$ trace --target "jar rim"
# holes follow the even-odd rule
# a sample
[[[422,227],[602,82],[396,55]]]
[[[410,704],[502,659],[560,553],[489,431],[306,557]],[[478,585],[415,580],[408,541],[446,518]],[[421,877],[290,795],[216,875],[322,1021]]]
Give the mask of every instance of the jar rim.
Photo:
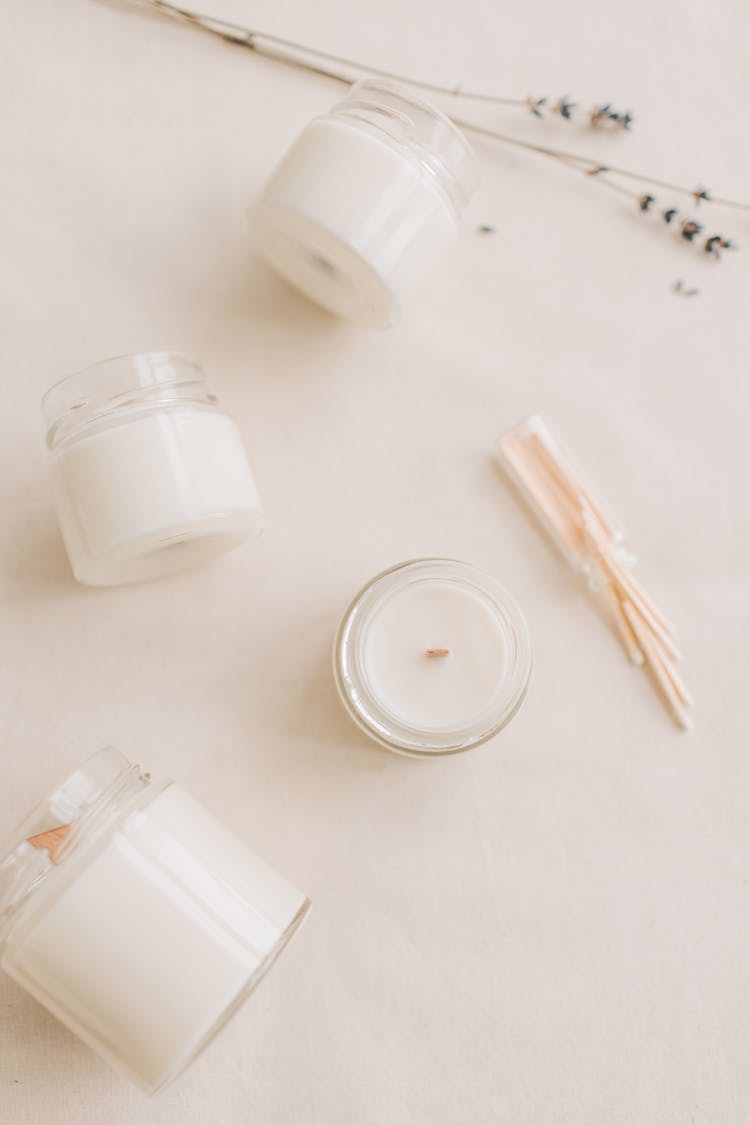
[[[345,612],[339,625],[333,647],[334,679],[343,704],[356,724],[378,743],[395,752],[415,757],[439,757],[472,749],[490,740],[509,723],[525,699],[533,663],[533,645],[526,620],[516,600],[495,577],[465,562],[448,558],[418,558],[397,564],[376,575],[357,594]],[[382,604],[406,583],[437,579],[450,581],[481,595],[487,606],[493,609],[508,646],[508,666],[490,709],[464,723],[438,730],[422,730],[397,718],[376,700],[363,673],[358,650],[363,630]]]
[[[479,180],[478,161],[472,146],[462,131],[443,110],[407,88],[385,79],[367,78],[355,83],[344,99],[334,105],[330,112],[333,116],[348,115],[387,136],[390,142],[408,153],[441,187],[457,212],[466,205],[476,189]],[[385,127],[384,122],[353,111],[358,108],[372,110],[399,122],[403,127],[397,134]],[[426,134],[419,121],[405,113],[405,106],[417,109],[433,127]]]
[[[47,444],[51,449],[61,440],[136,395],[152,403],[159,402],[163,393],[174,399],[176,389],[205,387],[205,376],[201,365],[185,353],[171,350],[155,350],[120,354],[108,357],[66,375],[47,390],[41,400],[41,410],[47,425]],[[213,403],[217,400],[205,390],[196,396],[207,403]],[[191,397],[186,392],[178,397]]]
[[[28,897],[83,840],[91,840],[113,822],[141,791],[151,784],[151,776],[113,747],[106,747],[93,754],[77,768],[58,781],[21,819],[0,845],[0,947],[17,910]]]

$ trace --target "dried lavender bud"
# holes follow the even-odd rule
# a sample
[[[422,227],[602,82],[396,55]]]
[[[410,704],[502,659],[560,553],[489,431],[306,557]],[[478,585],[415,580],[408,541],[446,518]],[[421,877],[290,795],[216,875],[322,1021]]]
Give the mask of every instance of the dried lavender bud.
[[[683,221],[681,228],[681,235],[686,241],[693,242],[696,236],[700,234],[703,229],[703,225],[694,220],[687,219]]]
[[[702,201],[710,201],[710,194],[708,190],[699,186],[691,192],[697,206]]]
[[[624,112],[620,112],[613,109],[610,103],[607,103],[592,107],[589,117],[590,124],[594,127],[598,127],[604,125],[610,125],[624,129],[629,129],[634,119],[632,114],[628,111]]]
[[[573,111],[577,104],[564,95],[553,105],[552,110],[557,113],[563,118],[567,120],[571,120],[573,116]]]
[[[495,229],[492,225],[488,224],[480,224],[477,229],[482,234],[491,234],[495,233]]]
[[[528,96],[526,102],[531,113],[538,118],[543,118],[542,108],[547,104],[547,97],[536,98],[532,96]]]
[[[654,196],[648,193],[646,193],[639,198],[638,202],[640,211],[643,212],[649,212],[655,200]]]
[[[688,288],[682,279],[677,279],[673,285],[673,291],[687,297],[691,297],[699,294],[700,290],[697,288]]]
[[[673,219],[677,216],[679,212],[677,208],[672,207],[665,210],[662,213],[664,220],[667,224],[671,223]]]
[[[712,255],[717,259],[721,258],[720,251],[726,249],[737,249],[736,244],[720,235],[716,234],[707,238],[704,244],[704,251]]]

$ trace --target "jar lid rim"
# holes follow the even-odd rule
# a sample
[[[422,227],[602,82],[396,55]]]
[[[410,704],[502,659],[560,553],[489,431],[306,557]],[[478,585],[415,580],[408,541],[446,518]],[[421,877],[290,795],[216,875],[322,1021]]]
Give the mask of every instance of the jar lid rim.
[[[418,558],[397,564],[378,574],[359,591],[343,615],[334,644],[334,678],[342,702],[355,722],[372,738],[389,749],[412,756],[433,757],[456,753],[479,746],[497,734],[517,712],[526,695],[533,662],[533,646],[526,618],[516,600],[497,578],[471,564],[451,558]],[[371,691],[361,665],[359,650],[361,637],[374,613],[403,584],[435,580],[452,582],[469,587],[492,605],[509,646],[508,667],[491,706],[471,720],[449,729],[419,730],[392,714]]]
[[[17,908],[48,876],[78,844],[81,839],[99,830],[116,814],[120,804],[142,790],[150,781],[150,777],[112,746],[96,752],[78,767],[59,780],[22,818],[2,842],[0,849],[0,945]]]
[[[47,442],[51,449],[62,438],[86,425],[113,406],[138,396],[155,396],[163,389],[168,394],[176,388],[203,387],[198,398],[210,404],[217,400],[205,389],[205,376],[201,365],[185,353],[169,350],[158,350],[114,355],[72,372],[52,385],[42,397],[41,408],[47,427]]]
[[[53,383],[44,394],[41,401],[43,413],[48,416],[47,405],[62,388],[71,384],[71,382],[87,374],[96,372],[108,366],[125,361],[145,361],[150,364],[155,362],[165,364],[176,361],[190,366],[202,374],[202,369],[199,363],[184,352],[170,349],[160,349],[151,351],[146,350],[132,353],[117,353],[70,372]]]
[[[473,147],[461,129],[447,113],[409,88],[386,79],[366,78],[355,83],[344,98],[331,109],[332,114],[351,112],[351,116],[356,117],[372,128],[389,135],[390,141],[407,151],[438,181],[457,211],[467,203],[476,188],[479,178],[477,157]],[[352,111],[358,106],[363,112],[368,106],[368,95],[372,96],[370,110],[389,110],[393,116],[397,108],[385,102],[379,106],[376,97],[380,94],[414,107],[437,123],[444,131],[442,144],[435,144],[435,135],[430,137],[430,143],[419,139],[417,121],[411,121],[412,135],[406,138],[392,135],[378,123]],[[449,139],[449,146],[444,143],[446,135]],[[397,114],[406,120],[406,113]]]

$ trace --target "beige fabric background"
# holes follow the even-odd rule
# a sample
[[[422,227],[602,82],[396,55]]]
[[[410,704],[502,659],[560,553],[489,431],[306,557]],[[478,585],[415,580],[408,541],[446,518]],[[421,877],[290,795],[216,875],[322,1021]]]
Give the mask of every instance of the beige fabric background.
[[[0,1119],[4,1125],[738,1125],[750,1121],[750,1023],[747,721],[749,600],[747,301],[750,243],[747,217],[715,210],[710,221],[748,246],[716,266],[634,213],[618,196],[537,158],[483,146],[484,180],[452,264],[392,332],[364,335],[332,321],[277,282],[247,249],[242,211],[300,127],[339,96],[336,85],[269,63],[171,22],[94,0],[0,4],[1,204],[0,316],[2,323],[0,818],[7,827],[58,775],[109,742],[157,772],[175,775],[313,897],[311,921],[248,1006],[187,1076],[155,1102],[144,1102],[7,978],[0,985]],[[514,93],[563,94],[633,107],[639,120],[631,137],[596,137],[578,127],[496,111],[497,124],[669,177],[749,197],[747,7],[740,0],[502,3],[235,0],[212,8],[272,31],[435,79]],[[61,375],[110,354],[167,346],[197,355],[245,434],[269,518],[266,538],[206,570],[142,588],[94,592],[72,584],[49,506],[38,398]],[[380,752],[353,728],[337,703],[329,671],[330,642],[340,612],[364,580],[395,561],[422,554],[454,555],[496,572],[523,602],[535,636],[538,663],[525,709],[496,743],[471,755],[425,765]],[[642,674],[630,668],[576,579],[565,571],[490,461],[495,434],[533,408],[543,411],[629,526],[643,579],[678,624],[698,705],[695,731],[678,734]],[[703,290],[694,300],[670,292],[677,276]]]

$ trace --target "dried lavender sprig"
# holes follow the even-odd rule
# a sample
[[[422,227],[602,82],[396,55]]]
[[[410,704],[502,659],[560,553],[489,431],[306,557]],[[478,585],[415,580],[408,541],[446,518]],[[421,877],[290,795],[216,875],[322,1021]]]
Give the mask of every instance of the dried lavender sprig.
[[[348,85],[353,84],[358,78],[298,56],[295,52],[362,71],[436,93],[510,105],[528,105],[528,99],[507,98],[461,91],[458,87],[450,88],[416,80],[382,69],[366,66],[322,50],[306,47],[280,37],[256,31],[220,18],[184,9],[170,0],[128,0],[135,5],[158,10],[173,17],[185,20],[231,43],[246,47],[258,54]],[[589,157],[526,141],[452,116],[454,123],[464,129],[500,142],[544,155],[598,178],[609,187],[636,198],[636,194],[605,178],[606,175],[615,175],[690,196],[698,201],[712,202],[721,206],[750,211],[750,204],[713,195],[705,187],[689,188],[614,165],[603,165]]]
[[[358,80],[359,74],[345,75],[322,66],[294,57],[281,56],[276,49],[294,52],[350,69],[415,87],[436,94],[495,104],[523,107],[528,107],[528,98],[517,98],[472,91],[466,91],[457,86],[451,87],[412,78],[391,71],[355,61],[318,48],[312,48],[272,34],[247,28],[241,25],[210,15],[185,9],[169,0],[131,0],[135,5],[155,8],[195,24],[220,37],[247,47],[261,54],[290,63],[345,83],[352,84]]]
[[[547,156],[566,166],[591,178],[595,178],[604,186],[634,201],[641,213],[649,213],[656,202],[656,197],[649,193],[643,194],[606,177],[613,169],[595,163],[588,158],[544,146],[529,143],[483,127],[473,126],[454,117],[453,121],[465,129],[471,129],[493,139]],[[701,246],[704,251],[717,259],[721,258],[721,251],[738,248],[736,242],[718,233],[707,237],[705,241],[696,241],[703,230],[703,225],[692,217],[681,213],[678,208],[668,207],[662,213],[662,217],[667,226],[675,220],[674,224],[685,241]],[[689,193],[697,203],[711,199],[705,189],[697,188]],[[649,182],[645,176],[642,182]]]
[[[130,0],[139,6],[152,7],[196,25],[230,42],[247,47],[264,56],[295,65],[341,82],[353,84],[362,73],[390,80],[443,96],[492,104],[527,108],[535,116],[540,118],[550,114],[558,115],[564,120],[583,118],[593,127],[609,124],[624,129],[630,129],[634,119],[631,111],[617,112],[608,103],[594,106],[589,110],[583,110],[565,94],[555,100],[545,96],[510,97],[463,89],[460,85],[447,86],[407,76],[388,70],[345,58],[324,50],[301,45],[276,35],[250,29],[227,20],[183,8],[169,0]],[[280,53],[279,49],[293,52],[349,68],[357,73],[353,75],[340,73],[318,63]]]
[[[661,210],[660,216],[664,223],[674,229],[682,239],[700,248],[706,253],[719,260],[723,251],[739,249],[737,244],[723,235],[716,233],[704,237],[704,225],[693,216],[680,212],[679,208],[671,206]],[[640,197],[638,202],[640,211],[644,213],[655,213],[656,198],[648,193]]]
[[[730,200],[713,195],[703,187],[689,188],[610,164],[604,165],[592,158],[550,146],[524,140],[451,115],[451,120],[462,129],[516,147],[555,159],[576,168],[591,177],[596,177],[614,189],[618,189],[634,198],[639,198],[639,194],[629,190],[606,179],[607,175],[614,175],[634,180],[644,184],[664,188],[700,200],[735,209],[750,210],[750,203]]]
[[[571,121],[583,117],[592,128],[607,126],[629,131],[635,119],[630,111],[617,111],[608,103],[595,105],[588,111],[584,110],[566,94],[553,101],[548,97],[527,96],[526,104],[532,115],[540,119],[549,114],[559,115],[563,120]]]

